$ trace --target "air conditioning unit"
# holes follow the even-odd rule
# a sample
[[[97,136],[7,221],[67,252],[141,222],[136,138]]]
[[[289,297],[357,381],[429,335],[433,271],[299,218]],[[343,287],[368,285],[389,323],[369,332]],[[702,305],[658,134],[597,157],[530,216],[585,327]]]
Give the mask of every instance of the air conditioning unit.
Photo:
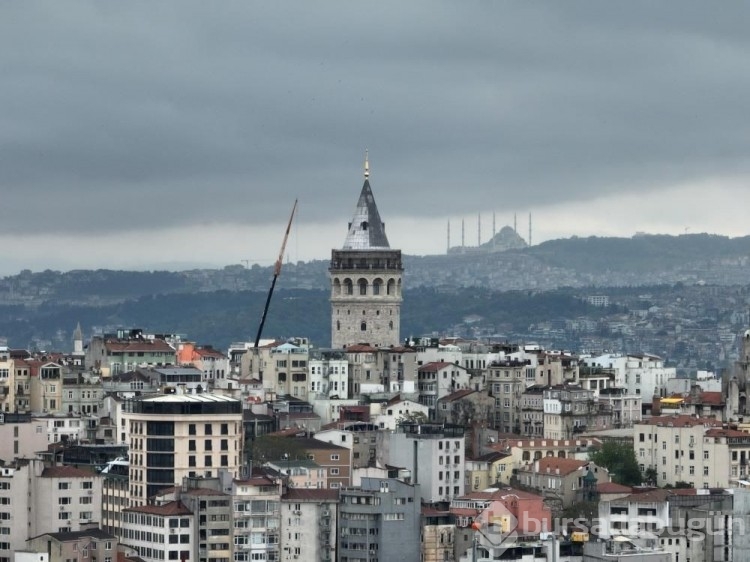
[[[66,507],[65,505],[60,505],[59,508],[60,511],[64,511]]]
[[[93,493],[94,493],[92,489],[89,489],[87,492],[88,495],[93,495]]]
[[[301,515],[302,513],[301,511],[297,510],[293,512],[296,515]]]
[[[170,528],[170,533],[172,534],[176,534],[176,532],[177,532],[175,528]]]
[[[329,517],[331,515],[330,511],[326,510],[325,510],[321,512],[321,516],[324,517]]]

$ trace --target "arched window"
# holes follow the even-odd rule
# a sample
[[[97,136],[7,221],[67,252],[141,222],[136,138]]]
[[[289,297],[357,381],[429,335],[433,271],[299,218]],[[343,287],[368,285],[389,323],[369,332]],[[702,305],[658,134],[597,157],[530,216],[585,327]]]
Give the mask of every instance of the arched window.
[[[380,295],[382,290],[383,280],[379,278],[378,278],[373,281],[373,295]]]
[[[359,294],[365,296],[363,295],[367,295],[367,286],[368,284],[366,279],[362,278],[358,280]]]
[[[393,279],[389,279],[387,285],[387,295],[394,295],[395,293],[395,280]]]
[[[341,327],[340,321],[337,321],[336,326],[337,331],[340,331]]]
[[[337,277],[333,282],[333,294],[338,297],[341,293],[341,283],[340,281]]]
[[[401,294],[401,292],[402,284],[401,279],[398,280],[397,289],[397,293],[400,297]]]
[[[364,320],[361,324],[361,331],[363,331],[363,332],[367,330],[367,324]]]
[[[347,295],[353,295],[353,284],[351,279],[348,278],[344,280],[344,293]]]
[[[529,461],[530,459],[530,452],[528,451],[523,451],[522,454],[522,460],[525,461]]]

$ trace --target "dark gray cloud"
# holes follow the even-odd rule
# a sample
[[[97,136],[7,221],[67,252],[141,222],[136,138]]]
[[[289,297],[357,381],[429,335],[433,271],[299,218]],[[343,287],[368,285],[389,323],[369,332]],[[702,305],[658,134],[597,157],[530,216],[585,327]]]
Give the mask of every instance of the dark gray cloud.
[[[17,234],[31,227],[37,232],[93,233],[171,227],[193,222],[262,223],[285,220],[294,197],[302,199],[305,221],[338,221],[352,210],[360,186],[363,150],[370,147],[375,194],[387,220],[477,212],[500,200],[521,209],[631,192],[650,192],[727,175],[747,175],[750,133],[750,43],[745,28],[750,10],[743,2],[721,5],[676,1],[607,3],[438,2],[249,2],[5,3],[0,6],[0,172],[0,234]]]

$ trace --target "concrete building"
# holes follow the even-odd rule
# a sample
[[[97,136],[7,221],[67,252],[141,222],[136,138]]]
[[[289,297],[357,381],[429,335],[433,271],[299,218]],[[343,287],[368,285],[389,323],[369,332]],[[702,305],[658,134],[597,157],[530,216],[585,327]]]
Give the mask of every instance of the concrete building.
[[[363,478],[360,488],[350,488],[341,490],[339,512],[338,547],[338,562],[352,562],[362,560],[376,560],[389,561],[393,560],[416,561],[420,560],[421,500],[418,486],[408,484],[396,479]]]
[[[379,440],[377,451],[378,459],[378,466],[387,466],[407,469],[412,475],[411,482],[419,484],[422,498],[425,502],[431,503],[450,500],[463,494],[465,489],[465,436],[463,427],[436,424],[403,423],[395,433],[383,433],[378,436]]]
[[[606,403],[599,403],[594,397],[593,391],[584,389],[577,385],[561,385],[545,388],[543,396],[544,420],[544,439],[569,439],[582,432],[612,428],[612,412]]]
[[[44,533],[29,539],[27,548],[34,552],[45,553],[49,562],[68,562],[72,560],[111,562],[117,562],[118,556],[118,543],[117,538],[110,534],[96,528],[85,529],[85,530],[65,532],[52,532]],[[34,562],[38,561],[40,557],[35,557]]]
[[[123,510],[122,519],[121,541],[138,552],[138,556],[146,562],[153,562],[185,560],[193,560],[195,529],[195,516],[181,501],[174,501],[160,505],[142,505],[135,507],[129,507]]]
[[[40,460],[19,460],[0,468],[0,558],[10,557],[12,551],[26,549],[26,540],[44,533],[63,533],[79,531],[91,526],[97,526],[101,519],[101,477],[92,472],[68,466],[56,466],[48,467]]]
[[[548,505],[553,506],[557,509],[565,509],[578,502],[585,501],[592,501],[592,497],[595,493],[597,484],[609,482],[610,478],[609,473],[606,468],[600,467],[589,461],[551,457],[540,459],[518,469],[517,474],[517,482],[526,488],[532,489],[544,497]],[[587,496],[586,491],[592,492]]]
[[[337,560],[336,546],[337,542],[337,525],[339,490],[294,488],[288,490],[281,499],[281,561],[322,562],[332,562]]]
[[[15,367],[14,360],[10,356],[9,349],[5,346],[0,346],[0,412],[8,412],[15,411],[15,392],[16,388],[15,383]]]
[[[323,396],[330,398],[344,398],[348,396],[348,360],[346,354],[340,350],[316,350],[311,352],[309,359],[309,400],[312,401]]]
[[[437,422],[463,425],[469,425],[472,421],[485,420],[491,424],[495,408],[495,400],[485,392],[468,389],[456,391],[437,400],[436,416]]]
[[[425,422],[428,418],[430,409],[426,406],[417,402],[399,397],[396,397],[384,403],[372,403],[370,406],[371,414],[370,418],[372,423],[382,429],[394,431],[401,422],[408,421],[413,421],[417,418],[421,418]]]
[[[125,403],[122,417],[126,426],[129,449],[131,507],[143,505],[160,490],[180,484],[185,477],[205,476],[214,477],[221,468],[237,476],[240,468],[243,435],[242,404],[239,400],[211,394],[164,394],[155,396],[134,398]]]
[[[160,336],[144,334],[139,328],[130,330],[120,330],[115,334],[107,334],[99,336],[93,336],[86,350],[85,363],[87,367],[105,378],[124,372],[142,367],[160,367],[177,364],[175,349],[166,336]]]
[[[687,482],[692,488],[724,488],[738,485],[738,481],[747,479],[750,474],[747,467],[750,463],[750,434],[733,429],[722,427],[722,423],[716,419],[685,416],[658,416],[634,425],[634,449],[642,470],[652,469],[656,474],[658,486],[675,485],[679,482]]]
[[[352,468],[351,450],[349,448],[312,438],[293,438],[296,445],[304,451],[308,459],[311,460],[327,472],[328,487],[334,489],[351,486]]]
[[[39,452],[46,450],[48,445],[47,430],[47,424],[38,419],[32,419],[31,414],[23,414],[5,413],[0,415],[0,461],[8,463],[17,458],[35,458]]]
[[[233,533],[232,537],[234,557],[234,562],[250,562],[256,560],[281,560],[281,516],[280,503],[282,492],[282,480],[276,480],[260,474],[255,474],[235,480],[228,472],[222,472],[220,476],[224,490],[231,495],[233,502]]]
[[[400,313],[402,297],[402,279],[403,269],[400,250],[391,249],[385,233],[385,226],[380,217],[369,182],[369,163],[365,160],[365,180],[342,250],[333,250],[329,269],[331,281],[331,340],[333,348],[344,348],[352,344],[367,343],[375,347],[385,347],[398,346],[400,342]]]
[[[442,362],[438,363],[430,363],[420,366],[417,370],[419,402],[430,409],[432,420],[434,418],[438,400],[458,390],[469,389],[470,375],[466,369],[454,364]]]

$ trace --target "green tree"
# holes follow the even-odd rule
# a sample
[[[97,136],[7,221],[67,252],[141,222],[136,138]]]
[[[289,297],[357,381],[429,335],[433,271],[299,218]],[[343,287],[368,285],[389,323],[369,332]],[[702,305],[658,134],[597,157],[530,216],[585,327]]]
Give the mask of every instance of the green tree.
[[[600,449],[590,452],[589,459],[599,466],[607,468],[614,482],[624,485],[632,486],[641,484],[642,480],[642,475],[633,448],[625,444],[613,441],[605,441]]]
[[[266,462],[279,462],[285,460],[303,460],[307,458],[304,449],[295,438],[291,437],[273,436],[264,435],[259,437],[252,442],[252,458],[255,466],[259,466]]]

